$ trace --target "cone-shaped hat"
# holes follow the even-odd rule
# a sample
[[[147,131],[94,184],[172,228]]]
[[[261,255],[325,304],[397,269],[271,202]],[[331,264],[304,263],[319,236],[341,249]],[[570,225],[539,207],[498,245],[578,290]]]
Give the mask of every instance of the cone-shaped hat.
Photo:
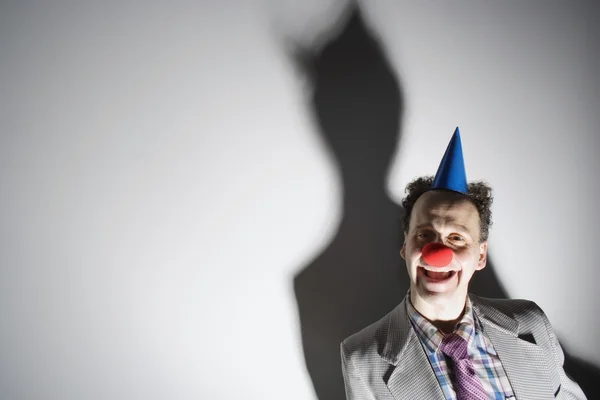
[[[431,189],[444,189],[458,192],[463,194],[467,194],[467,181],[465,169],[459,128],[457,127],[449,143],[432,184]]]

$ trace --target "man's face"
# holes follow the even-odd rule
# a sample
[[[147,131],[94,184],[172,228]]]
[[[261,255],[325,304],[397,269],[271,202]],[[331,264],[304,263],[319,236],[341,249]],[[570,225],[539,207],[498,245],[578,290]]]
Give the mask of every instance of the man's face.
[[[485,267],[487,252],[487,242],[479,243],[480,233],[480,219],[475,205],[460,194],[446,191],[428,191],[419,197],[413,208],[409,226],[409,231],[405,233],[405,239],[401,251],[401,256],[405,260],[410,278],[412,296],[417,296],[431,304],[442,304],[451,301],[464,301],[468,288],[468,284],[474,272]],[[440,242],[452,249],[453,255],[452,259],[448,265],[442,268],[429,266],[422,258],[422,247],[431,242]],[[436,277],[430,270],[451,271],[445,275]]]

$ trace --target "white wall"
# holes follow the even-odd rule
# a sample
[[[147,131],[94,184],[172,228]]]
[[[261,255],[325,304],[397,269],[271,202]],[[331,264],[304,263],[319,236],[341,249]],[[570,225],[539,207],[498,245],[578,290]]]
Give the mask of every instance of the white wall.
[[[302,355],[292,277],[332,239],[341,216],[339,174],[307,110],[306,84],[284,52],[281,37],[292,37],[305,44],[329,31],[345,4],[339,3],[232,1],[218,2],[6,2],[0,5],[0,248],[0,397],[4,399],[193,399],[273,398],[304,399],[315,397]],[[600,275],[594,256],[600,218],[596,210],[599,128],[598,31],[596,10],[582,2],[514,1],[388,1],[365,2],[362,6],[372,27],[380,36],[402,83],[407,108],[403,121],[402,147],[389,171],[389,194],[399,202],[405,184],[416,175],[433,174],[455,125],[460,125],[469,179],[487,179],[497,190],[490,250],[509,296],[533,299],[544,308],[570,352],[600,366],[600,348],[594,339],[600,330],[593,316],[600,312],[595,287]]]

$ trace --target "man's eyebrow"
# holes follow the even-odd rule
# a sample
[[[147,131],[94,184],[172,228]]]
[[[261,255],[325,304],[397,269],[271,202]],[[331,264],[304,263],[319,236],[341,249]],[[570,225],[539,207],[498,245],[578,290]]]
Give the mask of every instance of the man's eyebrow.
[[[469,230],[464,226],[459,224],[449,223],[445,225],[448,226],[458,231],[462,231],[463,233],[470,234]],[[426,223],[422,224],[420,224],[415,227],[415,229],[419,230],[417,229],[433,228],[433,225],[430,223]]]
[[[451,227],[455,228],[460,231],[463,231],[465,233],[470,234],[469,230],[464,226],[459,224],[450,224]]]
[[[432,228],[432,224],[428,223],[424,224],[420,224],[415,226],[415,229],[421,229],[428,228]]]

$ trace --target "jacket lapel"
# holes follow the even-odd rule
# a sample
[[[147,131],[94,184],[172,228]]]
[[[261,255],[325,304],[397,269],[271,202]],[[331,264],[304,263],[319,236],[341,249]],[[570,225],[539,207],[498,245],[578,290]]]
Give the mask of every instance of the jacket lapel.
[[[473,308],[483,327],[485,333],[490,340],[499,357],[517,399],[554,399],[552,380],[545,360],[547,356],[539,346],[519,338],[520,334],[527,335],[531,332],[521,332],[517,321],[513,315],[506,314],[478,299],[476,295],[471,297]],[[393,313],[388,326],[386,342],[380,356],[391,365],[390,371],[383,378],[394,400],[415,399],[444,399],[444,395],[429,361],[421,344],[410,323],[406,310],[406,297]]]
[[[499,357],[517,399],[550,399],[554,398],[550,376],[545,359],[546,355],[539,346],[519,338],[520,334],[530,334],[530,332],[520,332],[518,323],[513,316],[505,314],[494,308],[478,302],[475,296],[471,296],[473,307],[483,327],[485,333],[490,340]]]
[[[436,376],[421,344],[410,323],[406,310],[406,299],[397,307],[389,323],[386,343],[381,355],[383,359],[393,366],[392,372],[384,380],[390,392],[395,400],[414,399],[443,399],[444,396]]]

